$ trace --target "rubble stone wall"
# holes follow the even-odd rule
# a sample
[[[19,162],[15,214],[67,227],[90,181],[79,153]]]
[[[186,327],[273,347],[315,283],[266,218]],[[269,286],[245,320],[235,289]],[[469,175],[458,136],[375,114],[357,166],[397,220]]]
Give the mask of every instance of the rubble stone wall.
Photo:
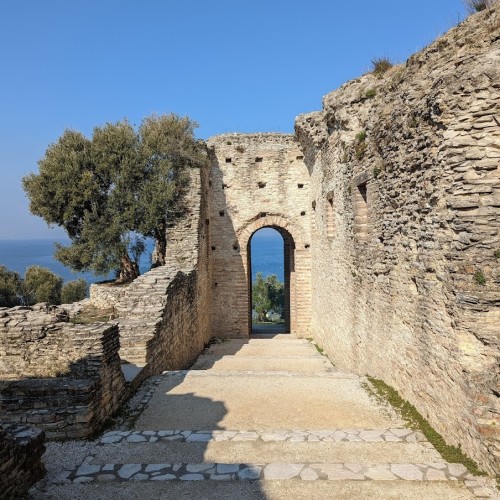
[[[118,408],[125,394],[124,380],[120,366],[118,328],[116,324],[77,325],[59,320],[58,312],[48,312],[42,307],[27,308],[17,307],[0,311],[0,419],[8,423],[36,425],[44,430],[49,438],[58,439],[85,437],[92,435]]]
[[[142,376],[160,373],[166,369],[189,368],[211,337],[209,314],[210,300],[210,263],[208,259],[208,228],[205,223],[208,197],[202,195],[202,190],[208,187],[208,168],[191,168],[189,186],[183,198],[178,217],[173,217],[167,232],[167,258],[165,266],[155,268],[139,277],[126,287],[110,287],[106,284],[94,285],[91,290],[91,303],[99,307],[114,307],[118,316],[120,335],[120,358],[125,362],[147,367]]]
[[[130,284],[125,284],[115,285],[111,283],[95,283],[90,285],[89,289],[90,303],[97,308],[105,309],[113,307],[123,298]]]
[[[207,142],[211,153],[211,163],[209,183],[209,216],[206,221],[210,236],[210,258],[212,265],[212,328],[214,335],[224,337],[245,337],[249,335],[251,326],[250,313],[250,241],[253,234],[262,227],[273,227],[283,235],[285,244],[285,280],[290,289],[289,328],[291,332],[304,337],[308,335],[310,323],[310,226],[309,174],[303,160],[302,154],[294,137],[286,134],[226,134],[210,138]]]
[[[43,477],[45,469],[41,459],[45,450],[44,441],[44,434],[41,430],[30,428],[26,426],[19,426],[0,424],[0,489],[2,498],[6,500],[13,500],[26,497],[29,489],[34,483]]]
[[[499,400],[500,310],[500,3],[493,8],[474,16],[380,78],[371,73],[349,83],[324,98],[322,111],[297,118],[296,129],[311,176],[311,199],[317,207],[312,214],[312,333],[336,365],[385,380],[416,406],[449,443],[460,446],[490,472],[500,472],[500,409]]]

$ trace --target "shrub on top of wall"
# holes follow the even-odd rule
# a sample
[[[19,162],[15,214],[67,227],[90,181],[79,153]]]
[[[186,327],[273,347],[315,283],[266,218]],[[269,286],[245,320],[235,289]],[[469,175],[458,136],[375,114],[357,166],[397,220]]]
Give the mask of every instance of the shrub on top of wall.
[[[372,73],[379,78],[383,78],[382,77],[393,65],[393,63],[387,58],[376,58],[372,60]]]
[[[471,14],[485,10],[490,7],[493,6],[496,1],[497,0],[464,0],[464,3],[468,12]]]

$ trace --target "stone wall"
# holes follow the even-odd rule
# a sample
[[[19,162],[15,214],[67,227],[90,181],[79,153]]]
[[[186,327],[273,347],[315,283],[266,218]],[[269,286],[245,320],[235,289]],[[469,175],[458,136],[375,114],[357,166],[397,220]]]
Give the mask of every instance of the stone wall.
[[[34,483],[43,477],[45,469],[41,459],[45,450],[44,441],[44,433],[37,429],[33,429],[26,426],[19,426],[0,424],[0,485],[1,497],[6,500],[12,500],[26,497],[29,489]]]
[[[129,284],[124,284],[116,285],[113,283],[95,283],[90,285],[89,292],[90,303],[97,308],[104,309],[113,307],[124,297],[129,286]]]
[[[500,472],[499,368],[500,324],[500,5],[474,16],[401,65],[391,69],[381,78],[369,73],[323,98],[323,111],[299,117],[295,126],[311,176],[310,200],[317,207],[312,214],[312,333],[336,365],[383,379],[396,388],[422,412],[449,443],[460,446],[490,472]]]
[[[183,198],[179,214],[173,214],[167,232],[167,257],[165,266],[155,268],[139,277],[126,287],[110,287],[106,283],[91,287],[91,303],[98,307],[114,307],[118,316],[120,335],[120,355],[122,362],[144,367],[142,377],[169,369],[187,368],[192,364],[211,337],[209,316],[210,298],[210,269],[207,250],[208,240],[208,229],[205,223],[208,197],[202,195],[202,187],[208,184],[208,168],[192,168],[190,172],[189,186]]]
[[[145,377],[170,369],[188,368],[197,357],[211,337],[210,323],[208,313],[210,305],[210,268],[207,249],[208,231],[206,224],[207,197],[201,197],[202,179],[208,185],[208,169],[191,169],[191,181],[183,200],[185,204],[181,218],[174,218],[168,230],[168,253],[166,265],[152,270],[126,286],[93,285],[89,304],[101,308],[113,307],[119,319],[115,322],[76,325],[68,322],[68,315],[63,308],[48,309],[42,304],[29,308],[0,309],[0,416],[5,422],[34,424],[44,429],[49,438],[56,439],[89,437],[117,410],[120,404]],[[121,366],[128,363],[138,365],[135,373],[142,371],[131,386],[126,386]],[[69,306],[72,317],[82,307],[76,304]]]
[[[210,235],[210,257],[212,268],[212,329],[215,336],[242,337],[248,336],[251,328],[250,303],[250,241],[253,234],[262,227],[273,227],[283,234],[285,245],[285,280],[290,289],[289,330],[300,336],[308,336],[310,319],[310,216],[309,175],[300,150],[293,136],[282,134],[227,134],[210,138],[207,143],[211,153],[211,164],[208,193],[209,197],[209,216],[206,221]]]
[[[77,325],[61,321],[62,309],[47,312],[45,307],[17,308],[0,310],[0,419],[6,422],[21,424],[33,424],[43,429],[49,438],[58,439],[87,437],[93,434],[111,414],[116,411],[124,396],[124,381],[120,365],[118,328],[116,324]]]

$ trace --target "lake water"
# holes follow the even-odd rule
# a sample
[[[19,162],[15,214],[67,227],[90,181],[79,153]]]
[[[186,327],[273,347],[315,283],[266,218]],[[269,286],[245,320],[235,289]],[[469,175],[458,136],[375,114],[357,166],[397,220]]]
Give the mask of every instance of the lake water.
[[[92,283],[106,279],[105,277],[98,277],[90,273],[74,273],[54,258],[54,240],[0,240],[0,264],[11,270],[16,271],[23,277],[28,266],[35,265],[46,267],[63,278],[64,282],[80,278],[84,278],[87,282]],[[252,239],[252,268],[253,280],[259,271],[266,275],[275,273],[282,282],[284,278],[283,253],[283,240],[277,231],[266,228],[256,232]],[[150,267],[150,253],[154,244],[149,241],[148,250],[142,257],[140,264],[141,273],[146,272]],[[67,241],[59,240],[58,243],[67,244]]]
[[[269,228],[263,228],[255,233],[251,241],[252,269],[252,280],[255,280],[257,272],[261,272],[265,275],[276,274],[280,281],[284,282],[284,244],[282,236],[276,230]]]
[[[54,258],[55,244],[55,240],[0,240],[0,264],[11,270],[15,271],[23,277],[27,267],[33,265],[44,266],[63,278],[64,282],[80,278],[84,278],[88,283],[92,283],[112,278],[113,276],[104,277],[95,275],[91,273],[74,273]],[[150,253],[143,255],[140,263],[141,273],[147,271],[150,267]],[[68,244],[68,241],[58,239],[57,243]],[[148,248],[152,248],[151,242]]]

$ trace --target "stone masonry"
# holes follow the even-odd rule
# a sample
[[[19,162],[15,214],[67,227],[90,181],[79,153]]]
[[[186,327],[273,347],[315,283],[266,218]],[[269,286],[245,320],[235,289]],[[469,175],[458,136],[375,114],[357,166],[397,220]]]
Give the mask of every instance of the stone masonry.
[[[250,294],[251,285],[250,252],[250,241],[253,234],[264,226],[277,229],[284,237],[285,257],[285,282],[287,293],[287,326],[289,331],[300,336],[308,336],[310,321],[310,216],[309,175],[302,155],[294,136],[281,134],[226,134],[208,139],[211,159],[209,186],[209,217],[206,222],[210,232],[210,258],[212,269],[212,330],[215,335],[224,337],[248,337],[251,327]]]
[[[45,450],[44,443],[44,434],[41,430],[32,429],[26,426],[6,425],[0,425],[0,489],[2,498],[6,500],[25,498],[30,486],[43,477],[44,473],[44,466],[41,459]]]
[[[180,380],[211,337],[248,337],[251,332],[251,236],[262,227],[278,229],[284,241],[287,330],[297,337],[314,337],[338,368],[383,379],[417,407],[450,444],[459,446],[491,474],[500,474],[500,336],[500,3],[472,17],[405,62],[382,75],[366,74],[324,97],[322,111],[297,117],[294,134],[226,134],[208,139],[208,165],[191,171],[191,181],[180,216],[167,231],[168,257],[166,265],[148,272],[126,287],[92,286],[91,302],[100,307],[115,307],[117,322],[77,327],[47,316],[42,310],[0,310],[0,412],[9,422],[36,423],[54,437],[87,437],[146,376],[176,369]],[[127,388],[119,365],[133,365],[141,374]],[[327,472],[298,464],[294,474],[319,475]],[[253,375],[271,386],[276,377],[265,370]],[[169,465],[157,463],[162,476],[175,475]],[[223,386],[230,372],[210,376]],[[258,475],[273,477],[273,467],[259,469]],[[334,379],[328,371],[321,379],[326,387]],[[419,469],[418,474],[441,476],[436,471]],[[368,478],[374,471],[364,468],[359,474]],[[135,464],[135,473],[150,473]],[[383,474],[398,474],[388,465]],[[122,469],[111,470],[114,481]]]
[[[337,365],[375,376],[394,386],[423,413],[451,444],[459,445],[489,471],[500,473],[500,407],[499,402],[500,290],[500,5],[472,17],[400,66],[394,67],[381,78],[369,73],[324,97],[323,111],[298,117],[295,126],[310,174],[311,198],[316,207],[312,217],[312,332]]]
[[[141,378],[170,369],[186,368],[195,360],[211,336],[210,322],[205,313],[210,308],[210,273],[208,257],[208,228],[205,223],[207,202],[206,197],[202,195],[202,186],[207,184],[208,169],[193,168],[190,173],[190,185],[182,200],[181,216],[174,219],[167,232],[168,248],[166,265],[149,271],[127,286],[91,285],[90,302],[97,307],[113,307],[117,314],[120,332],[120,355],[122,362],[144,367]]]
[[[57,439],[90,437],[112,413],[117,410],[124,397],[124,382],[118,354],[119,336],[116,324],[99,323],[90,325],[75,325],[61,320],[62,309],[47,311],[42,305],[31,308],[17,307],[0,311],[0,420],[14,424],[26,424],[40,426],[50,438]]]

